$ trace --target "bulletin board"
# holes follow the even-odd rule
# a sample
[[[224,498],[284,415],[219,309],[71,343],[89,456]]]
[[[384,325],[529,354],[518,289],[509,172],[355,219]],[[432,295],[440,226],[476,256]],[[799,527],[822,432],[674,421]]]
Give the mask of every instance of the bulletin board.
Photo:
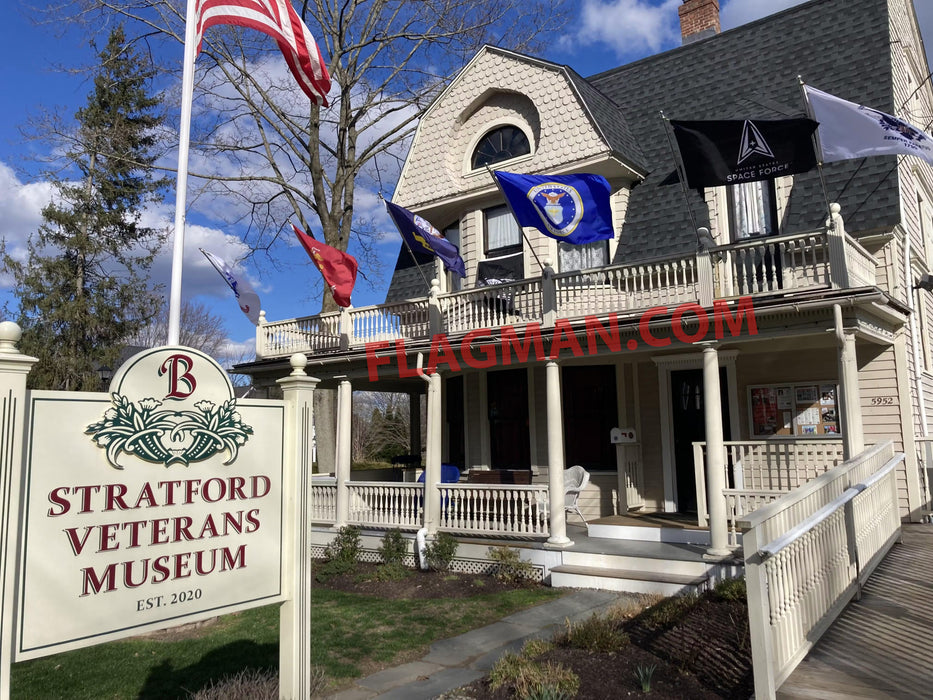
[[[837,400],[837,385],[829,382],[809,382],[805,383],[760,385],[749,387],[749,425],[752,437],[839,437],[841,430]]]

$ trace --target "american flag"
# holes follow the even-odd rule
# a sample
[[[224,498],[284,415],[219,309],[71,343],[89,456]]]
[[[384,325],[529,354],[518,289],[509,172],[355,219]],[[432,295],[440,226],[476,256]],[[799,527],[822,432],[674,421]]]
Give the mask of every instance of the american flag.
[[[330,89],[331,81],[324,61],[311,34],[288,0],[198,0],[197,7],[196,32],[199,52],[204,30],[214,25],[231,24],[257,30],[274,38],[299,85],[313,102],[328,106],[326,96]]]

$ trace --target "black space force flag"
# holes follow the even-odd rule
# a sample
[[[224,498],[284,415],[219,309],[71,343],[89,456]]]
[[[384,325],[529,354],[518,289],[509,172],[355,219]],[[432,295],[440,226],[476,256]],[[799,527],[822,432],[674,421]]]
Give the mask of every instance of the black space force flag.
[[[808,171],[816,165],[816,159],[811,136],[819,124],[803,117],[781,120],[671,121],[683,162],[688,184],[692,188],[727,185],[766,179]]]

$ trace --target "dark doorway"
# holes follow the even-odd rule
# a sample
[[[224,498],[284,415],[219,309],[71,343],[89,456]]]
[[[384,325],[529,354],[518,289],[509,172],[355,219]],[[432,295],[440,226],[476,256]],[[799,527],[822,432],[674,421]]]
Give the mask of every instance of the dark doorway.
[[[530,451],[527,370],[523,368],[491,372],[487,374],[487,397],[490,438],[490,465],[492,469],[530,469]]]
[[[463,375],[456,375],[447,379],[445,389],[447,433],[448,439],[448,449],[447,462],[456,465],[461,471],[465,469],[465,446],[463,394],[464,388]]]
[[[678,512],[695,513],[697,509],[696,482],[692,442],[706,441],[705,428],[705,412],[703,404],[703,382],[702,369],[672,371],[670,375],[677,505]],[[724,437],[725,441],[731,439],[726,372],[724,368],[720,368],[720,388]]]
[[[565,455],[565,463],[568,467],[579,464],[588,470],[616,470],[616,447],[610,443],[610,431],[618,422],[615,367],[611,365],[591,365],[587,366],[567,366],[562,369],[563,412]]]

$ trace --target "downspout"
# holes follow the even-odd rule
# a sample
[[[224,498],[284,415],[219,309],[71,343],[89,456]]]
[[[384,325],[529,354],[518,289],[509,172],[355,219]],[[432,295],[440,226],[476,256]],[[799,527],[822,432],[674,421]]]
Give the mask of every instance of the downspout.
[[[919,345],[916,324],[916,318],[913,288],[910,271],[911,249],[911,242],[909,234],[905,231],[904,236],[904,278],[905,292],[907,296],[907,305],[910,312],[909,317],[909,323],[911,339],[911,349],[913,357],[914,368],[913,377],[918,400],[921,422],[921,433],[925,439],[929,434],[920,366]]]

